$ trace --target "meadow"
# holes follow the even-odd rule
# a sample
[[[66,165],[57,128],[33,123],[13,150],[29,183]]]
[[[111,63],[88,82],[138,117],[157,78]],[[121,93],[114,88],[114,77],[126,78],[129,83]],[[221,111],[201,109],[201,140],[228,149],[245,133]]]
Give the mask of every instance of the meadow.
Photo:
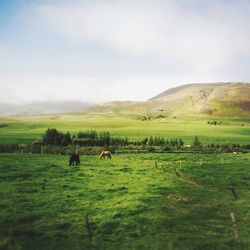
[[[250,187],[249,154],[182,154],[166,153],[164,154],[115,154],[111,160],[102,160],[95,156],[81,156],[81,165],[77,167],[68,167],[68,156],[25,154],[0,154],[0,161],[1,180],[0,185],[0,249],[210,249],[250,249]],[[235,214],[236,222],[233,229],[230,213]]]
[[[250,249],[250,209],[249,166],[250,154],[244,154],[158,153],[127,154],[122,152],[114,155],[111,160],[102,160],[96,155],[81,155],[81,165],[77,167],[68,167],[68,156],[63,155],[2,153],[0,157],[0,249],[160,249],[191,249]],[[250,120],[218,119],[219,125],[208,124],[208,119],[187,118],[183,119],[166,118],[143,121],[137,117],[132,117],[105,115],[57,115],[54,116],[0,118],[0,144],[29,144],[42,137],[47,128],[54,128],[74,135],[81,131],[92,129],[99,131],[109,130],[112,136],[121,137],[139,141],[150,136],[161,136],[167,138],[182,138],[186,144],[191,144],[197,135],[204,145],[210,143],[227,144],[225,143],[249,144]],[[232,213],[236,220],[232,219]]]
[[[222,123],[219,125],[211,125],[207,124],[208,121],[213,119],[200,119],[196,118],[178,119],[171,118],[159,119],[155,119],[147,121],[142,121],[137,116],[137,119],[129,117],[117,116],[71,115],[58,115],[56,116],[24,117],[8,118],[0,118],[0,144],[21,144],[32,143],[35,139],[40,139],[47,128],[55,128],[61,131],[67,132],[68,131],[73,135],[83,130],[94,129],[97,131],[101,131],[106,130],[110,131],[112,136],[127,137],[132,140],[140,140],[150,136],[162,136],[169,139],[173,138],[181,138],[188,144],[192,143],[196,134],[200,138],[203,144],[216,143],[221,144],[226,143],[249,144],[250,126],[250,120],[241,120],[237,119],[233,120],[225,119],[218,119]]]

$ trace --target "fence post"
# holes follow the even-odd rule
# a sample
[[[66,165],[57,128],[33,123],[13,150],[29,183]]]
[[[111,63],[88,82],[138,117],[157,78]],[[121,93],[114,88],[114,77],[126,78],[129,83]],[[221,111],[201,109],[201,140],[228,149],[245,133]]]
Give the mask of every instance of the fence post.
[[[230,213],[230,214],[232,225],[234,238],[236,241],[239,237],[237,226],[235,213],[233,212]]]
[[[89,215],[87,215],[89,214],[85,215],[85,223],[89,238],[90,241],[92,241],[93,234],[92,233],[91,224],[89,220]]]
[[[232,185],[231,190],[232,194],[235,199],[239,198],[238,197],[236,192],[233,186]]]
[[[180,173],[178,173],[177,169],[174,167],[173,169],[177,177],[181,177]]]
[[[158,169],[158,165],[156,160],[155,163],[155,168]]]

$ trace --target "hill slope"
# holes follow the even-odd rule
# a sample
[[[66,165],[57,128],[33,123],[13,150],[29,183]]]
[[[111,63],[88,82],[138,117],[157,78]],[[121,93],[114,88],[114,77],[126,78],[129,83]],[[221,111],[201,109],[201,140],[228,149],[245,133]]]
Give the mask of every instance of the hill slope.
[[[148,114],[146,113],[161,114],[164,116],[219,116],[228,117],[250,117],[250,83],[209,83],[207,84],[189,84],[170,89],[144,102],[112,102],[99,105],[87,110],[87,112],[97,113],[134,114]]]

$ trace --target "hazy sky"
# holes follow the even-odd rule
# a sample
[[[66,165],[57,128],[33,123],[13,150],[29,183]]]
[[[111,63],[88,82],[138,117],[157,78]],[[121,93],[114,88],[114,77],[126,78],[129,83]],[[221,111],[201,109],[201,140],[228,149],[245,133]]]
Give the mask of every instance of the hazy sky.
[[[90,102],[95,102],[115,100],[145,100],[167,89],[184,83],[201,82],[236,81],[250,81],[250,0],[244,0],[0,0],[0,102],[24,102],[50,100],[78,100]]]

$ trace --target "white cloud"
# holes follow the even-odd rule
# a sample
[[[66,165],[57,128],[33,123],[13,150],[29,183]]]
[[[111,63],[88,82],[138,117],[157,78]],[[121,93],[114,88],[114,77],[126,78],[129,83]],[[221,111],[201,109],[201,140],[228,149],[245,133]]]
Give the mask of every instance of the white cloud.
[[[151,83],[154,82],[155,86],[162,83],[163,79],[159,78],[152,79],[140,77],[138,78],[130,77],[122,79],[116,78],[99,77],[67,76],[61,76],[58,74],[43,75],[41,71],[40,73],[18,74],[7,74],[5,77],[3,73],[0,80],[1,92],[1,102],[13,103],[39,101],[50,100],[50,101],[73,100],[78,100],[86,102],[103,102],[109,100],[127,100],[128,92],[130,92],[129,98],[132,100],[141,100],[152,97],[157,92],[152,92],[152,88]],[[140,89],[142,85],[146,85],[143,89],[143,96]]]
[[[0,72],[1,77],[0,80],[1,92],[0,94],[1,98],[0,102],[15,103],[27,103],[35,101],[49,101],[78,100],[85,102],[102,102],[116,100],[146,100],[156,95],[170,87],[179,86],[177,85],[193,82],[206,82],[202,75],[194,75],[174,77],[162,75],[156,76],[139,75],[135,76],[131,75],[120,77],[122,76],[96,76],[64,75],[57,72],[52,73],[38,72],[26,72],[22,70],[18,71]],[[211,81],[217,81],[218,77],[213,77]]]
[[[250,2],[243,0],[234,1],[224,0],[88,0],[66,0],[60,1],[54,0],[50,1],[35,2],[21,13],[22,18],[12,17],[17,20],[8,26],[9,31],[5,33],[4,46],[0,46],[0,101],[13,102],[21,102],[51,100],[76,100],[97,102],[121,99],[141,100],[149,98],[168,88],[187,83],[198,82],[237,81],[249,81],[250,45]]]
[[[210,2],[204,9],[200,8],[198,12],[194,12],[193,8],[187,8],[176,1],[128,0],[119,0],[115,1],[107,0],[105,1],[78,1],[72,4],[56,5],[45,5],[38,7],[39,15],[53,28],[70,39],[78,43],[85,42],[94,43],[101,47],[106,47],[119,53],[123,53],[133,57],[142,57],[146,60],[156,59],[168,64],[176,64],[176,67],[186,68],[195,73],[211,74],[222,70],[228,67],[239,56],[244,55],[249,57],[250,45],[250,34],[246,30],[247,26],[250,22],[250,18],[245,11],[250,8],[250,5],[246,1],[242,7],[237,6],[242,4],[219,1],[218,3]]]

